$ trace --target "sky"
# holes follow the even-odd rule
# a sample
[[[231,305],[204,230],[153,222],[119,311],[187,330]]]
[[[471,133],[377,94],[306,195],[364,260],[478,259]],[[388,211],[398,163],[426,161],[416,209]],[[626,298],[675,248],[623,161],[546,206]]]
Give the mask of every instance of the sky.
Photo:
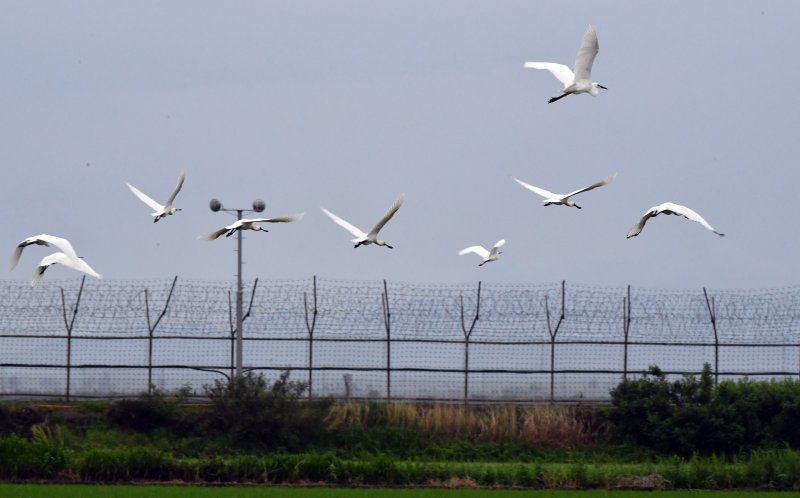
[[[797,285],[799,235],[793,203],[799,182],[800,66],[788,49],[800,45],[800,3],[787,1],[640,2],[572,1],[236,1],[38,2],[3,0],[0,21],[1,100],[0,134],[2,242],[9,256],[22,238],[42,233],[66,237],[85,260],[108,280],[170,279],[233,280],[236,272],[235,239],[200,241],[197,237],[235,221],[232,214],[210,212],[208,202],[215,197],[227,208],[249,208],[255,198],[265,200],[267,217],[305,212],[302,222],[267,226],[268,233],[247,232],[244,242],[244,278],[378,280],[445,284],[466,282],[537,283],[565,281],[590,285],[665,288],[771,288]],[[553,61],[572,66],[586,25],[596,28],[600,47],[592,77],[609,89],[598,96],[574,95],[548,105],[561,86],[548,72],[522,68],[525,61]],[[320,212],[322,206],[367,231],[401,192],[407,201],[380,234],[394,249],[372,246],[353,248],[350,235]],[[648,208],[666,201],[690,206],[726,236],[721,238],[686,219],[663,215],[650,220],[640,236],[626,240],[626,232]],[[583,209],[543,205],[539,197],[514,183],[512,176],[555,192],[570,192],[616,172],[615,182],[574,198]],[[183,211],[153,224],[149,209],[125,187],[126,180],[160,202],[172,191],[182,170],[188,175],[174,205]],[[466,245],[490,246],[503,237],[507,242],[499,261],[480,267],[477,255],[457,256]],[[25,281],[50,249],[32,245],[7,279]],[[64,267],[48,270],[45,281],[80,278]]]

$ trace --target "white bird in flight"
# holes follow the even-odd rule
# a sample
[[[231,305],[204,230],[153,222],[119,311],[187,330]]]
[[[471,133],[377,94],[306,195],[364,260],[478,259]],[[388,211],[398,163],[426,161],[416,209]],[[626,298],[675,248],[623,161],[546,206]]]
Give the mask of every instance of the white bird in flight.
[[[70,255],[63,252],[57,252],[44,257],[36,268],[30,285],[34,286],[40,282],[44,275],[44,273],[51,265],[60,264],[75,270],[83,272],[99,279],[103,278],[84,261],[78,258],[74,258]]]
[[[717,231],[703,218],[695,211],[687,207],[669,202],[666,202],[650,208],[627,233],[627,238],[637,236],[643,229],[647,221],[651,218],[663,213],[681,216],[698,223],[720,236],[724,236],[724,234]]]
[[[347,230],[355,237],[352,241],[356,245],[353,247],[357,248],[362,245],[374,244],[392,249],[393,247],[384,241],[377,238],[379,232],[383,227],[392,217],[402,205],[405,195],[401,194],[383,216],[372,228],[367,234],[353,225],[332,213],[323,207],[322,211],[336,223]]]
[[[547,103],[552,103],[570,94],[588,93],[596,97],[599,93],[599,88],[607,90],[605,86],[591,80],[591,71],[594,60],[599,50],[599,46],[596,33],[593,27],[589,25],[584,33],[581,45],[575,61],[574,72],[567,66],[563,64],[548,62],[528,62],[524,63],[524,68],[544,69],[550,71],[564,86],[561,95],[551,98]]]
[[[272,223],[292,222],[301,220],[305,214],[303,213],[281,217],[267,218],[245,219],[238,220],[232,224],[224,227],[214,232],[197,237],[203,240],[214,240],[218,238],[223,234],[229,237],[240,230],[248,230],[269,232],[255,223],[267,222]]]
[[[18,244],[9,261],[9,271],[11,271],[17,266],[24,248],[30,245],[54,246],[73,259],[79,259],[69,241],[63,238],[46,234],[41,234],[29,237],[23,240]]]
[[[500,253],[499,248],[505,244],[505,239],[500,239],[489,251],[480,245],[472,246],[463,249],[457,254],[462,255],[470,253],[474,253],[481,257],[483,261],[477,266],[482,266],[487,263],[497,260]]]
[[[181,210],[171,206],[182,187],[185,179],[185,172],[181,172],[178,182],[174,190],[168,198],[164,206],[160,204],[130,184],[125,182],[129,189],[144,203],[154,210],[152,214],[154,217],[154,223],[159,221],[162,218],[168,215],[172,215]]]
[[[544,206],[548,206],[552,204],[569,206],[580,209],[582,208],[569,198],[573,196],[607,184],[614,180],[617,174],[615,173],[589,186],[572,192],[567,194],[556,194],[541,188],[531,185],[516,178],[511,177],[522,186],[543,197],[544,197]]]

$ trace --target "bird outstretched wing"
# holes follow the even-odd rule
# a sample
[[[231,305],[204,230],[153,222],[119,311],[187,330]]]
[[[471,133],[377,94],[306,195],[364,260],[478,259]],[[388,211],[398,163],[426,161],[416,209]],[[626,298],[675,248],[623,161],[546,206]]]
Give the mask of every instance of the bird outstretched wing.
[[[589,24],[583,36],[581,45],[576,58],[574,71],[575,75],[575,80],[591,80],[591,71],[594,60],[599,50],[599,46],[597,36],[593,27]]]
[[[241,221],[258,222],[271,222],[276,223],[287,222],[291,222],[298,221],[302,219],[305,213],[300,213],[287,216],[280,217],[266,218],[261,218],[255,219],[243,220]]]
[[[181,189],[183,185],[186,176],[185,171],[181,173],[178,182],[174,190],[169,197],[166,202],[164,207],[167,208],[171,207],[177,195]]]
[[[460,250],[458,254],[461,256],[470,253],[474,253],[480,256],[481,258],[486,259],[490,256],[490,252],[482,246],[477,245],[475,246],[471,246]]]
[[[639,235],[643,229],[648,219],[657,214],[656,210],[655,212],[656,207],[649,210],[642,215],[635,225],[630,228],[625,238],[630,238]]]
[[[496,256],[499,251],[499,248],[503,246],[506,242],[505,239],[501,239],[493,246],[490,252],[490,254]]]
[[[198,239],[203,240],[214,240],[218,238],[223,234],[229,231],[229,227],[224,227],[222,228],[217,230],[213,232],[199,236]]]
[[[525,68],[541,69],[550,71],[562,84],[566,88],[574,82],[575,76],[570,68],[564,64],[547,62],[527,62],[523,64]]]
[[[383,227],[394,215],[400,208],[404,201],[405,195],[401,194],[394,202],[380,220],[374,225],[370,231],[367,236],[376,236]]]
[[[598,187],[603,186],[609,183],[614,180],[618,173],[615,173],[589,186],[572,192],[568,194],[564,197],[565,199],[580,193],[588,191]]]
[[[516,182],[525,188],[532,191],[546,199],[551,198],[557,197],[557,194],[549,191],[529,184],[516,178],[512,177]]]
[[[151,208],[155,211],[161,211],[164,207],[154,200],[129,183],[125,182],[128,187],[140,200]]]
[[[699,223],[707,229],[715,233],[720,236],[724,236],[724,234],[719,232],[710,225],[703,217],[693,210],[685,206],[668,202],[657,207],[660,208],[660,212],[667,214],[673,214],[678,215],[695,222]]]
[[[335,223],[344,228],[349,232],[355,237],[360,238],[364,238],[367,234],[345,220],[337,216],[331,212],[324,208],[321,208],[323,212],[335,222]]]

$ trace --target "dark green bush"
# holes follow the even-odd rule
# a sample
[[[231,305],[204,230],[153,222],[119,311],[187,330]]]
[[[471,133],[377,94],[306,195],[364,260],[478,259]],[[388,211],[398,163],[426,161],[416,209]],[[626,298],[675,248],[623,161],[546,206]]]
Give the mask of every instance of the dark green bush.
[[[791,380],[777,381],[724,381],[715,386],[710,366],[706,363],[700,377],[686,376],[671,383],[655,365],[641,378],[624,381],[611,391],[612,407],[607,414],[612,424],[612,437],[619,442],[647,447],[661,453],[689,456],[695,453],[723,453],[732,454],[759,448],[800,447],[800,426],[796,422],[800,409],[800,383]]]
[[[797,422],[800,411],[800,383],[788,379],[781,381],[771,381],[767,382],[747,380],[720,383],[715,393],[714,406],[720,409],[727,407],[726,416],[729,423],[738,428],[741,446],[747,449],[770,447],[775,448],[787,445],[794,448],[800,448],[800,426]]]
[[[7,437],[0,438],[0,477],[6,479],[10,478],[14,479],[25,478],[37,475],[38,473],[33,471],[38,469],[28,441],[14,434]]]
[[[111,403],[106,410],[106,418],[111,424],[121,428],[150,434],[158,429],[165,428],[184,435],[196,426],[191,421],[186,419],[187,411],[184,407],[190,393],[190,388],[185,387],[173,392],[166,392],[154,387],[149,393],[143,393],[136,399],[124,399]]]
[[[706,364],[699,380],[692,376],[686,376],[680,380],[671,383],[657,366],[653,366],[640,378],[632,380],[625,380],[611,391],[612,409],[607,413],[612,424],[612,437],[621,442],[645,446],[660,452],[667,452],[688,455],[697,450],[695,439],[708,417],[706,412],[713,384],[710,367]]]
[[[306,448],[323,440],[326,435],[324,419],[329,403],[325,401],[301,401],[301,397],[307,387],[307,383],[289,380],[290,371],[284,371],[272,385],[260,374],[249,373],[227,380],[218,380],[212,385],[204,387],[212,405],[212,412],[209,416],[209,429],[229,439],[235,447],[265,451],[283,450],[296,451]]]
[[[12,406],[7,407],[0,405],[0,435],[16,434],[23,437],[28,438],[32,437],[32,428],[38,424],[42,424],[45,420],[45,415],[41,410],[31,406],[20,406],[16,407]]]

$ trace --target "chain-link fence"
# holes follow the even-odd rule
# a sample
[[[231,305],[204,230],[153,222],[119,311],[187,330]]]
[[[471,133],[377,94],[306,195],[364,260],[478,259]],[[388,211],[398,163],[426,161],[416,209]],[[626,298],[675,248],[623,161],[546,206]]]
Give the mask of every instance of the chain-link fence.
[[[657,365],[669,375],[696,374],[709,362],[718,380],[739,377],[776,378],[800,376],[800,288],[740,291],[700,289],[677,291],[595,287],[569,284],[531,285],[476,284],[452,285],[309,279],[247,283],[244,296],[243,367],[275,379],[281,370],[291,370],[291,379],[309,382],[308,396],[363,399],[486,402],[605,401],[621,378],[639,375],[651,365]],[[200,396],[204,386],[234,373],[235,288],[232,283],[174,279],[154,281],[111,281],[83,280],[44,283],[34,288],[24,283],[8,282],[0,285],[0,394],[5,398],[43,397],[67,398],[134,396],[155,386],[169,391],[187,385]]]

